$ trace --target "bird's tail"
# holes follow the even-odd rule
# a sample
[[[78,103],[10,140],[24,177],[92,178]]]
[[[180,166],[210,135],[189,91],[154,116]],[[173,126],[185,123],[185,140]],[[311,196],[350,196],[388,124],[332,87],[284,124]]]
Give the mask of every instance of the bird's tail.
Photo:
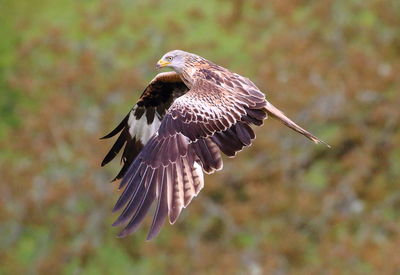
[[[284,124],[295,131],[303,135],[314,142],[314,143],[318,144],[320,143],[325,145],[330,148],[331,146],[317,137],[312,134],[298,125],[290,119],[281,111],[273,105],[271,103],[267,102],[267,104],[265,108],[267,113],[271,116],[279,120]]]

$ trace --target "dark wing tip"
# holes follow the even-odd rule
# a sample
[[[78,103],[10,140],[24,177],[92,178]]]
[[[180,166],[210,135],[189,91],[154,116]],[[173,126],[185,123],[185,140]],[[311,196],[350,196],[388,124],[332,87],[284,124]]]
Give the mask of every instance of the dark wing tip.
[[[99,138],[101,140],[107,139],[113,136],[112,134],[111,136],[111,131],[110,133],[104,136]]]
[[[114,156],[116,156],[127,141],[127,136],[122,133],[118,138],[114,144],[101,163],[101,167],[105,166],[108,163],[116,157]]]
[[[119,179],[118,176],[115,177],[109,182],[112,183],[118,180]]]
[[[106,139],[110,138],[114,136],[124,129],[124,128],[127,124],[131,110],[125,117],[118,125],[118,126],[109,133],[106,135],[100,138],[100,140]]]
[[[103,161],[101,163],[101,167],[103,167],[109,162],[105,159],[103,159]]]

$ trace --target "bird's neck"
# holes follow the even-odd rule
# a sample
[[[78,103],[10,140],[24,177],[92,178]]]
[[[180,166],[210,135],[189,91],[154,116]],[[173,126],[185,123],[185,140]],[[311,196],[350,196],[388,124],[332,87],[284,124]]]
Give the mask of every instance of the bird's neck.
[[[181,72],[177,72],[181,78],[182,80],[189,89],[192,87],[194,81],[194,77],[193,77],[196,71],[195,68],[184,68],[186,69],[179,71]]]

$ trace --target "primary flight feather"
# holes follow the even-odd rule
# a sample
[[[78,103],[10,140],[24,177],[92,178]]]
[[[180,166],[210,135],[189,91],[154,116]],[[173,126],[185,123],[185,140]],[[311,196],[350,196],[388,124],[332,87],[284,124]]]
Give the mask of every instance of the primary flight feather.
[[[123,237],[136,231],[153,203],[157,202],[152,224],[147,239],[155,237],[159,232],[167,216],[171,224],[175,223],[181,212],[199,192],[204,186],[203,172],[210,174],[222,168],[221,152],[230,157],[235,156],[237,152],[250,145],[255,135],[250,125],[260,126],[268,115],[277,118],[287,126],[305,136],[314,142],[327,144],[292,121],[282,112],[266,100],[264,95],[249,79],[232,72],[197,55],[179,50],[174,50],[165,54],[157,64],[158,68],[167,67],[172,68],[173,72],[160,73],[149,83],[137,103],[119,125],[111,132],[103,138],[109,138],[120,133],[116,141],[102,162],[102,167],[112,160],[124,146],[122,160],[123,166],[115,179],[122,179],[118,188],[125,188],[112,211],[123,211],[113,225],[125,225],[119,236]]]

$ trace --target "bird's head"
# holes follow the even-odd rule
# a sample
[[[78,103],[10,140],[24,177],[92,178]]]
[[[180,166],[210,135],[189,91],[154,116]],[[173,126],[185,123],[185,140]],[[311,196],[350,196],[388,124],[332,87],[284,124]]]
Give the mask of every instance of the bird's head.
[[[158,61],[156,66],[158,70],[159,69],[162,68],[167,67],[171,68],[178,73],[180,73],[184,70],[187,65],[189,60],[195,59],[197,56],[193,54],[180,50],[174,50],[168,52]]]

